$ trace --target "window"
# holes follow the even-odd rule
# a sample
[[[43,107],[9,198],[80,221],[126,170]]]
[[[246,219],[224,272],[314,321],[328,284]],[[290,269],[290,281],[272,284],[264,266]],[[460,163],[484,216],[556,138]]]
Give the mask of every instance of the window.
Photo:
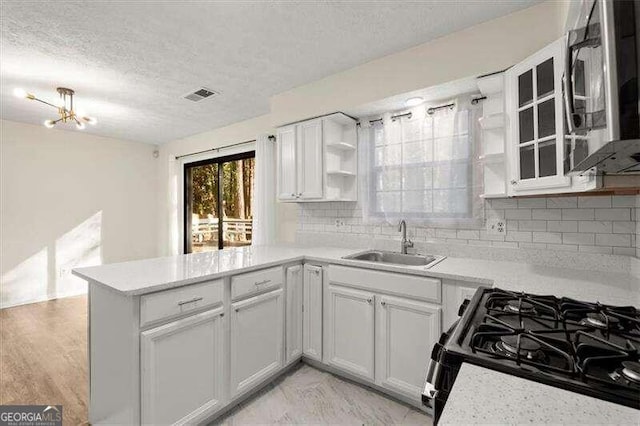
[[[437,111],[430,115],[418,113],[392,121],[386,118],[383,124],[376,124],[371,129],[369,195],[369,216],[391,218],[456,219],[472,217],[473,176],[472,163],[473,154],[470,110],[454,111]]]
[[[237,246],[251,245],[252,232],[252,201],[254,178],[255,151],[186,164],[184,168],[184,253],[208,251]]]

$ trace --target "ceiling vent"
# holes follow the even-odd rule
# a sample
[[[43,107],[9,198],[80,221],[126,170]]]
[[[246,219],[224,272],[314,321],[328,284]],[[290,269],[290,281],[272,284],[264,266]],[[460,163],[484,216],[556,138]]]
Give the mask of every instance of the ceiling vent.
[[[219,95],[219,92],[214,91],[210,89],[202,88],[197,90],[184,96],[184,98],[195,102],[199,102],[206,99]]]

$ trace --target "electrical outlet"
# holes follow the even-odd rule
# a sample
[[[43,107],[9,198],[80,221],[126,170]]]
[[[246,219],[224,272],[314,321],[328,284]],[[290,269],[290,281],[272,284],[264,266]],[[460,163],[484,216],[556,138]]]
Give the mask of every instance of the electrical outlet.
[[[486,221],[486,230],[489,235],[500,235],[504,236],[506,233],[506,220],[499,218],[488,218]]]

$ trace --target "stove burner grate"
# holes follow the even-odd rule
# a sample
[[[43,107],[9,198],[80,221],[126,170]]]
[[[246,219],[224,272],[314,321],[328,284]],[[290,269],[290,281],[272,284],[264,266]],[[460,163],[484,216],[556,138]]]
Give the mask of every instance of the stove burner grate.
[[[624,377],[630,381],[635,383],[640,384],[640,363],[633,361],[625,361],[621,363],[623,367],[620,373]]]

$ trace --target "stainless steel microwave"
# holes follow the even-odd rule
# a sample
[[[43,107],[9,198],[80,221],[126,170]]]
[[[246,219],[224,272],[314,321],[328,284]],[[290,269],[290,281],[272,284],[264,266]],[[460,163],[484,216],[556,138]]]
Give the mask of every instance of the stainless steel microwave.
[[[640,66],[640,0],[582,0],[573,4],[569,11],[564,77],[564,92],[567,130],[565,168],[575,175],[591,170],[596,170],[598,174],[640,173],[640,123],[639,118],[640,100],[638,78]]]

